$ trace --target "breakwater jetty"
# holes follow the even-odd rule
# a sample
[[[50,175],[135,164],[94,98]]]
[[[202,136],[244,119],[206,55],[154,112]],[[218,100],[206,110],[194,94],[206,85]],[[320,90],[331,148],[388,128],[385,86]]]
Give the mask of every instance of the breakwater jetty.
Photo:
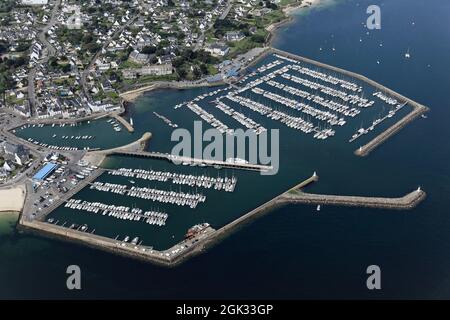
[[[286,203],[282,200],[283,196],[293,190],[298,190],[299,188],[303,188],[319,180],[319,176],[315,172],[312,176],[306,179],[293,187],[287,191],[275,197],[269,201],[261,205],[247,213],[232,221],[214,232],[213,237],[208,238],[207,245],[209,246],[223,238],[238,227],[245,223],[249,222],[259,216],[273,209],[281,206]]]
[[[123,125],[130,133],[134,132],[134,127],[124,118],[118,114],[116,113],[115,113],[110,116],[114,118]]]
[[[398,132],[405,126],[429,110],[427,108],[420,105],[413,110],[405,116],[399,121],[381,133],[366,144],[358,148],[354,153],[359,156],[367,156],[370,152],[383,143]]]
[[[200,252],[203,244],[215,231],[212,227],[208,227],[199,234],[192,238],[184,240],[170,248],[163,251],[155,250],[150,246],[136,245],[98,235],[39,221],[29,221],[21,219],[19,223],[20,229],[35,234],[53,239],[57,239],[82,245],[119,255],[163,266],[170,267],[177,265],[191,256]]]
[[[426,198],[426,194],[423,190],[418,189],[409,193],[402,197],[395,198],[377,197],[351,196],[332,195],[314,194],[307,193],[300,191],[285,193],[279,200],[285,203],[303,204],[322,205],[347,206],[362,207],[386,209],[392,209],[407,210],[415,207]]]

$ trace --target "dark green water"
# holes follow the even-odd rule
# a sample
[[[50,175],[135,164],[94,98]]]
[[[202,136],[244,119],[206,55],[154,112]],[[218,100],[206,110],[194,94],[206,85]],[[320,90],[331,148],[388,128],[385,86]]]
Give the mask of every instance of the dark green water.
[[[450,32],[445,24],[450,8],[447,1],[399,1],[382,2],[382,29],[367,35],[361,24],[366,18],[365,10],[372,1],[338,1],[304,13],[279,32],[274,45],[280,48],[361,73],[432,108],[429,118],[412,123],[367,158],[358,158],[353,155],[354,146],[341,142],[347,136],[338,130],[337,137],[320,143],[288,129],[281,129],[280,173],[272,177],[256,177],[251,173],[237,173],[239,181],[234,195],[213,191],[204,206],[194,211],[172,208],[176,228],[158,231],[148,239],[153,242],[159,232],[166,233],[161,246],[169,245],[171,233],[180,238],[179,231],[189,224],[205,217],[215,225],[221,225],[306,177],[316,170],[322,178],[310,191],[345,194],[373,194],[391,196],[401,195],[421,185],[429,195],[426,201],[414,210],[403,212],[349,208],[324,207],[319,214],[310,206],[289,206],[275,211],[244,227],[208,252],[172,270],[155,267],[77,246],[14,233],[10,227],[0,235],[0,251],[2,259],[0,297],[28,297],[201,298],[237,297],[242,298],[391,298],[395,297],[410,298],[449,297],[449,239],[450,222],[448,215],[449,168],[448,163],[448,129],[445,122],[449,115],[447,93],[449,61],[444,58],[450,51]],[[138,132],[151,131],[154,135],[149,146],[153,150],[171,150],[166,140],[171,130],[151,115],[151,108],[160,109],[192,98],[204,90],[176,91],[158,91],[143,97],[131,112]],[[74,294],[65,289],[65,268],[71,264],[79,264],[83,273],[83,290]],[[365,286],[365,268],[371,264],[379,264],[382,270],[382,292],[369,292]],[[189,111],[162,113],[178,124],[192,121],[195,115]],[[133,165],[163,169],[167,164],[133,159]],[[120,158],[111,160],[110,166],[131,166],[130,159]],[[412,58],[405,62],[404,55],[409,46]]]

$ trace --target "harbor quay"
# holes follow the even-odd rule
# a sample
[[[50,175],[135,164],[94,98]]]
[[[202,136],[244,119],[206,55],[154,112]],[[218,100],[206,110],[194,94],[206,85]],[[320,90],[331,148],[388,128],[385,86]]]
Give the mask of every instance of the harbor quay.
[[[215,230],[209,226],[205,228],[199,233],[189,239],[186,239],[166,250],[162,251],[156,250],[151,247],[128,243],[90,233],[63,227],[35,220],[33,221],[21,220],[19,225],[21,230],[54,239],[66,241],[86,246],[122,256],[135,259],[154,264],[167,267],[172,267],[199,253],[203,250],[203,246],[214,234]]]

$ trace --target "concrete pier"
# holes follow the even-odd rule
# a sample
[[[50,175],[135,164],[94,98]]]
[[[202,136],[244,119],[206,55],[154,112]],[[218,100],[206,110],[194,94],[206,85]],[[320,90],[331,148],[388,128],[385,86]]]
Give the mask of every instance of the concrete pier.
[[[145,132],[142,137],[135,141],[127,145],[115,148],[105,150],[91,151],[87,152],[83,159],[91,164],[96,166],[100,166],[104,160],[108,155],[124,153],[131,152],[138,152],[144,150],[149,140],[151,139],[152,135],[150,132]]]
[[[413,121],[417,118],[429,110],[425,106],[418,105],[413,111],[408,114],[399,121],[381,133],[369,142],[363,146],[357,149],[354,153],[359,156],[366,156],[373,150],[394,135],[401,129],[409,123]]]
[[[131,133],[134,132],[134,129],[132,125],[126,120],[123,117],[116,113],[115,113],[110,116],[114,118],[118,121]]]
[[[261,165],[257,164],[245,163],[236,163],[217,160],[207,159],[203,159],[187,157],[177,156],[165,153],[154,152],[138,151],[131,151],[117,150],[111,153],[120,155],[140,157],[159,159],[167,160],[177,164],[181,164],[183,163],[195,165],[217,166],[222,167],[228,168],[248,170],[257,171],[268,171],[272,169],[272,166]]]

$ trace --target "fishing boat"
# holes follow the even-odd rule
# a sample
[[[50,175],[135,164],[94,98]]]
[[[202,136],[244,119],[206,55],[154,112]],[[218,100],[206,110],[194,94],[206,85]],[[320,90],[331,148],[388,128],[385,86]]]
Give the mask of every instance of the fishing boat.
[[[321,206],[319,204],[316,209],[316,211],[320,211],[321,210]]]

